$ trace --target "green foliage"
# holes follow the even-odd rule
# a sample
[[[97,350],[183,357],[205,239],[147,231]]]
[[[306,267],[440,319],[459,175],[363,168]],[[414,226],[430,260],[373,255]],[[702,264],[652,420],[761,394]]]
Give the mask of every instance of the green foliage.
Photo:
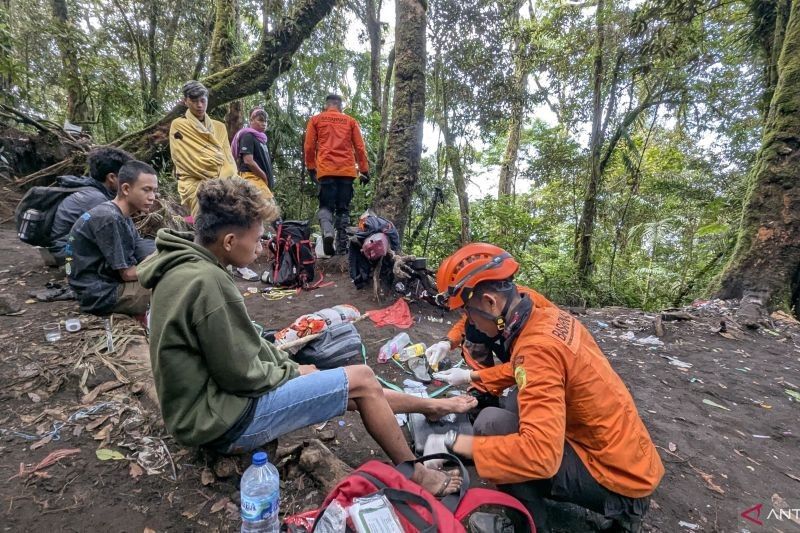
[[[466,177],[480,193],[469,201],[471,239],[492,242],[510,251],[522,263],[518,279],[564,304],[615,304],[652,309],[682,303],[702,295],[707,282],[718,273],[736,235],[748,174],[761,137],[762,86],[768,71],[775,8],[768,1],[732,2],[657,0],[608,4],[602,90],[607,160],[598,197],[593,240],[594,275],[589,286],[578,286],[575,263],[575,239],[589,170],[588,131],[592,120],[592,63],[596,29],[593,8],[555,0],[534,3],[443,0],[429,4],[427,123],[437,129],[445,112]],[[208,73],[213,0],[172,3],[161,0],[68,0],[78,35],[72,36],[81,61],[81,75],[90,95],[96,141],[106,142],[136,130],[170,108],[183,81]],[[370,110],[369,51],[348,49],[353,34],[364,44],[363,4],[336,7],[292,58],[292,67],[268,92],[243,99],[245,112],[258,105],[267,109],[269,146],[276,173],[276,196],[285,218],[312,218],[317,206],[316,187],[304,175],[302,144],[307,119],[320,110],[327,92],[343,94],[347,112],[361,123],[372,165],[377,161],[381,117]],[[0,84],[4,101],[59,123],[64,117],[66,95],[49,0],[5,0],[11,9],[0,11]],[[404,249],[427,257],[433,266],[460,246],[461,218],[451,170],[445,162],[443,139],[428,135],[419,178],[412,195]],[[515,95],[513,77],[516,68],[528,74],[516,175],[516,195],[499,200],[489,195],[505,152]],[[243,61],[257,48],[265,30],[273,29],[293,3],[241,0],[235,56]],[[357,185],[352,209],[354,216],[372,203],[377,175],[369,186]],[[654,94],[658,101],[625,124],[629,111]],[[392,28],[386,28],[381,60],[384,70],[392,43]],[[162,194],[174,194],[174,180],[166,173],[161,180]],[[619,128],[616,146],[608,141]]]

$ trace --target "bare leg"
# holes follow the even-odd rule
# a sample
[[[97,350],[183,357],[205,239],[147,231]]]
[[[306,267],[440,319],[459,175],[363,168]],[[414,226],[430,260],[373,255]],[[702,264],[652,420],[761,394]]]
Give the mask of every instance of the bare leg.
[[[349,392],[348,409],[353,407],[359,412],[367,431],[395,464],[415,458],[394,418],[394,414],[371,368],[365,365],[345,367],[349,383]],[[461,478],[453,478],[443,492],[441,490],[447,479],[447,474],[425,468],[418,464],[412,479],[434,494],[439,492],[448,493],[455,492],[460,487]]]
[[[465,413],[473,409],[477,406],[477,399],[469,395],[459,396],[439,399],[423,398],[387,389],[382,389],[386,399],[394,413],[421,413],[432,419],[438,419],[451,413]]]

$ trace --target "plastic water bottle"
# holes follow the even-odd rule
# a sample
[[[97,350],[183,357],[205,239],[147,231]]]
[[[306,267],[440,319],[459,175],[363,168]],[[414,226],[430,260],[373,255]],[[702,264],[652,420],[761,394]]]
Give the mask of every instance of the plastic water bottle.
[[[242,522],[241,533],[276,533],[280,531],[279,513],[280,488],[278,471],[268,460],[266,452],[257,452],[253,454],[251,466],[244,473],[241,482],[241,512]]]
[[[379,351],[378,362],[385,363],[396,354],[398,353],[411,342],[410,338],[406,332],[401,332],[382,346]]]

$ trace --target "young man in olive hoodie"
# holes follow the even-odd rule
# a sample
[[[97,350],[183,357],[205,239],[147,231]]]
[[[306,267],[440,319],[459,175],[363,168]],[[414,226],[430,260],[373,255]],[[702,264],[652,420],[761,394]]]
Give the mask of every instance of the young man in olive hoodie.
[[[394,412],[420,412],[433,416],[470,410],[476,402],[465,397],[433,400],[383,391],[369,366],[363,365],[319,371],[312,365],[297,365],[287,354],[261,338],[250,321],[243,298],[225,267],[251,264],[261,251],[262,224],[271,222],[279,215],[275,203],[267,202],[253,185],[236,178],[204,181],[198,188],[199,213],[195,225],[196,235],[160,230],[157,240],[158,255],[143,265],[138,277],[142,285],[153,290],[151,302],[151,361],[163,417],[169,431],[183,445],[211,447],[225,453],[243,453],[291,431],[341,415],[347,410],[358,410],[367,430],[395,463],[415,459],[394,419]],[[413,479],[435,494],[447,494],[459,489],[461,478],[417,465]]]

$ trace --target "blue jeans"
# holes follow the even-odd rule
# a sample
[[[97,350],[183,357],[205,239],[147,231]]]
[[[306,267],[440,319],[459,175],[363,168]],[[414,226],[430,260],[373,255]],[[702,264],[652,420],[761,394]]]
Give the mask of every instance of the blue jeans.
[[[283,435],[310,425],[320,423],[344,414],[347,408],[349,384],[343,367],[329,370],[319,371],[292,379],[275,389],[258,398],[256,409],[253,419],[242,435],[234,442],[230,444],[224,454],[239,454],[251,451]]]

